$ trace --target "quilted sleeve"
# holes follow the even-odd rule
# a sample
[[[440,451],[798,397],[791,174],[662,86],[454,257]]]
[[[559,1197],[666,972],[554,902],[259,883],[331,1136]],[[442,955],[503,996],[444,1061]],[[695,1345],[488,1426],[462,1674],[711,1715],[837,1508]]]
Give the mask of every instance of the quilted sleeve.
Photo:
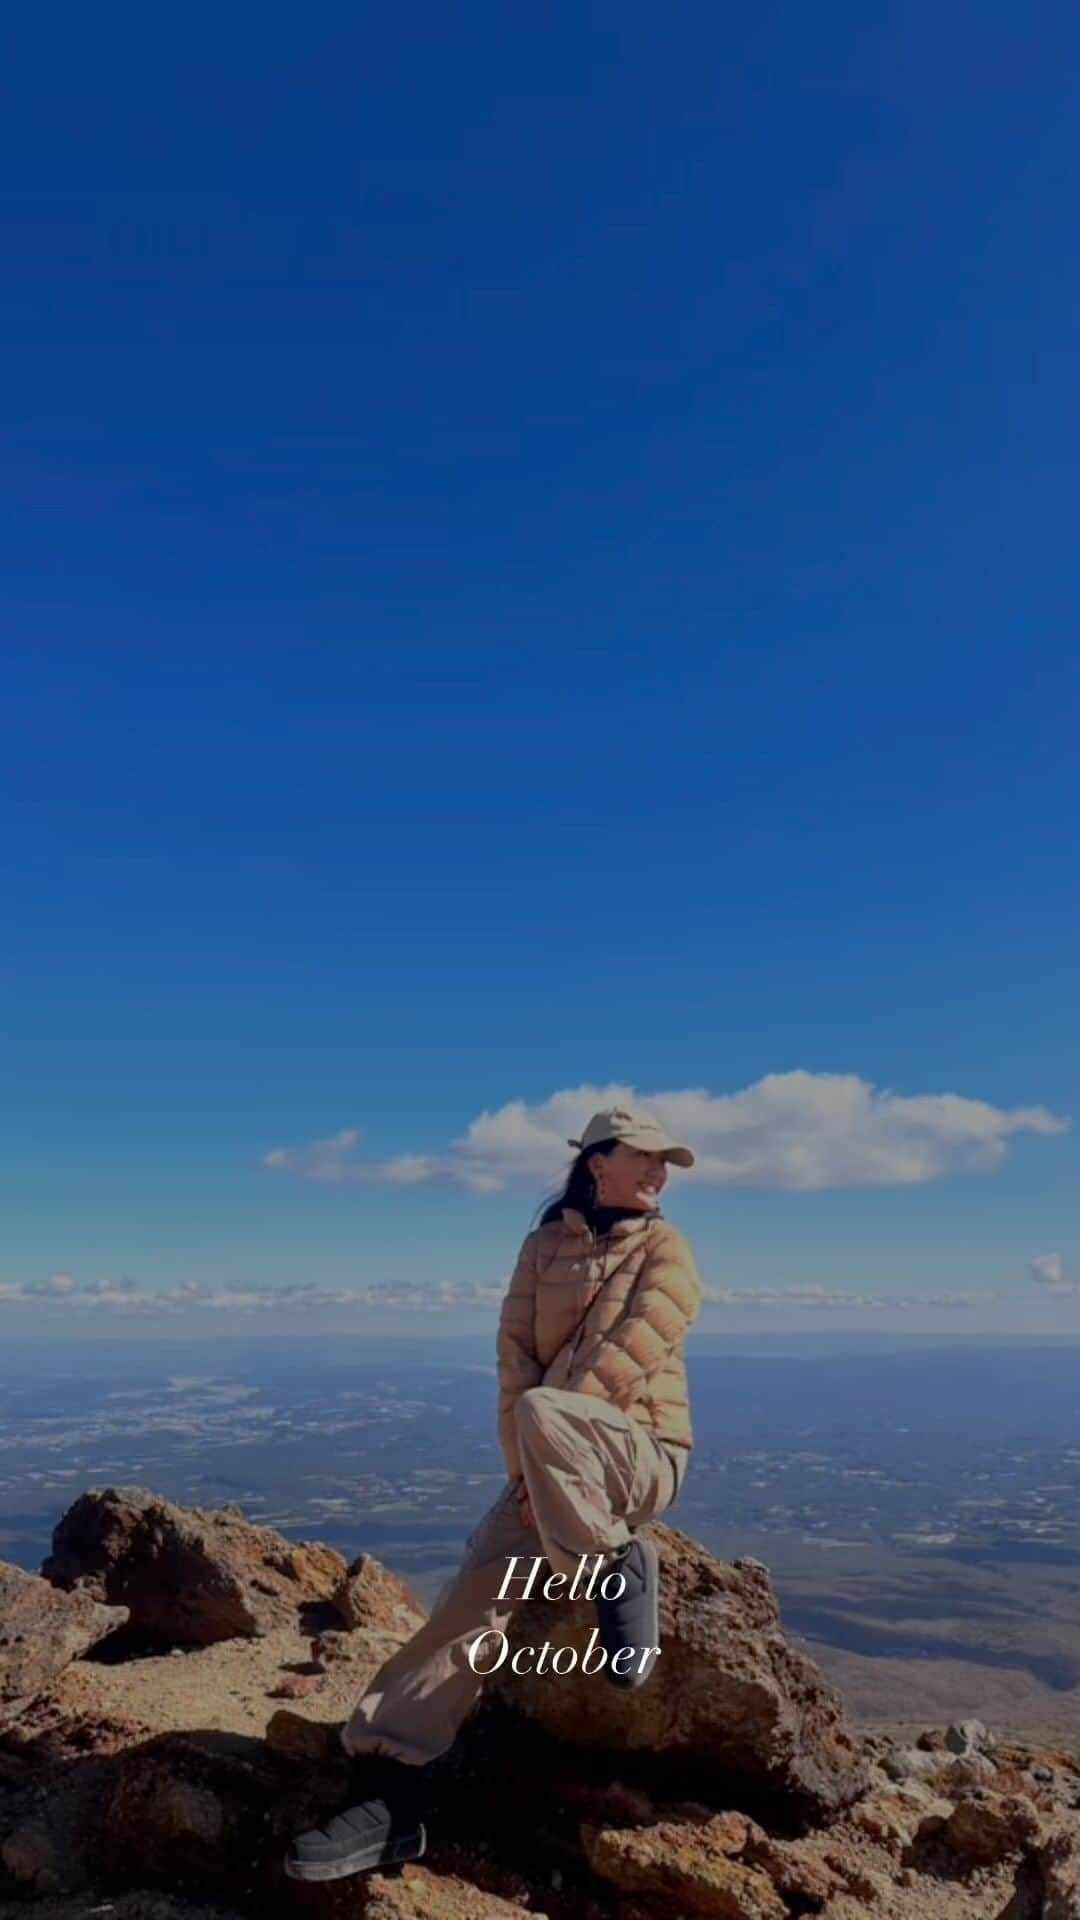
[[[624,1408],[634,1401],[647,1379],[679,1344],[699,1314],[701,1303],[701,1283],[690,1244],[684,1235],[673,1230],[645,1261],[620,1319],[597,1340],[594,1352],[588,1356],[586,1369],[574,1383],[575,1390],[594,1394]]]
[[[534,1347],[534,1320],[537,1278],[537,1229],[524,1239],[502,1306],[497,1339],[498,1375],[498,1432],[509,1475],[513,1479],[523,1472],[517,1444],[514,1403],[525,1389],[541,1383],[544,1370]]]

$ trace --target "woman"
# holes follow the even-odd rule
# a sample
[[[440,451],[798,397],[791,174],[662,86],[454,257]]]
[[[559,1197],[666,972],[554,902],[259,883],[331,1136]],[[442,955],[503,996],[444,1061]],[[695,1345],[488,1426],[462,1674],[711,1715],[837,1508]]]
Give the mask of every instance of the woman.
[[[479,1693],[531,1568],[542,1556],[552,1573],[591,1581],[606,1680],[625,1687],[643,1684],[657,1658],[657,1563],[654,1545],[634,1530],[669,1509],[681,1491],[692,1443],[683,1341],[700,1308],[700,1282],[688,1240],[665,1220],[658,1206],[668,1163],[691,1167],[694,1157],[645,1109],[621,1107],[594,1114],[584,1132],[563,1193],[524,1240],[502,1308],[498,1334],[498,1431],[509,1478],[467,1541],[460,1569],[440,1591],[430,1618],[377,1672],[342,1731],[342,1744],[358,1760],[351,1806],[321,1827],[295,1836],[285,1867],[292,1877],[309,1880],[333,1879],[422,1855],[427,1843],[422,1814],[432,1805],[428,1763],[447,1751]]]

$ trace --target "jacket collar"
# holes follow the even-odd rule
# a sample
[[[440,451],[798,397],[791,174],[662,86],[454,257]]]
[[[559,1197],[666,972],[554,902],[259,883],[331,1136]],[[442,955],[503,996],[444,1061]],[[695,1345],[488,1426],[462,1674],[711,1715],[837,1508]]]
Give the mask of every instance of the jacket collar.
[[[613,1223],[610,1229],[610,1238],[622,1238],[637,1234],[651,1221],[659,1217],[655,1211],[638,1215],[625,1217]],[[592,1230],[584,1215],[578,1210],[572,1207],[563,1207],[562,1212],[562,1222],[565,1228],[574,1234],[592,1236]]]

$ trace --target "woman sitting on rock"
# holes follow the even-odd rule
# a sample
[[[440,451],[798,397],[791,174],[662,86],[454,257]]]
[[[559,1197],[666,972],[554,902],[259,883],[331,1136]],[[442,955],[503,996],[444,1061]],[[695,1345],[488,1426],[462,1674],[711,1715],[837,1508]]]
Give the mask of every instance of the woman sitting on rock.
[[[658,1563],[654,1545],[634,1530],[667,1510],[681,1493],[692,1442],[683,1342],[700,1309],[700,1283],[689,1241],[661,1215],[659,1204],[668,1162],[690,1168],[694,1155],[644,1109],[615,1108],[590,1118],[563,1191],[524,1240],[502,1308],[498,1334],[499,1434],[508,1480],[467,1541],[460,1568],[440,1592],[428,1621],[377,1672],[342,1730],[342,1743],[356,1762],[349,1807],[326,1824],[294,1836],[285,1867],[292,1877],[312,1881],[332,1880],[422,1855],[427,1845],[423,1815],[430,1810],[429,1763],[447,1751],[478,1695],[536,1556],[543,1556],[555,1574],[575,1576],[590,1555],[599,1642],[606,1656],[596,1683],[640,1687],[658,1656]]]

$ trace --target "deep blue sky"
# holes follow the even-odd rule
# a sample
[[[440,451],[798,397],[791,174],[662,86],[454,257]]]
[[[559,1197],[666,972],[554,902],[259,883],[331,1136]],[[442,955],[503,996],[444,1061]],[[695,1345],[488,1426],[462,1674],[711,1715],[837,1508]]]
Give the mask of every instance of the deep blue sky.
[[[31,1289],[59,1272],[83,1285],[500,1284],[548,1181],[529,1175],[486,1195],[453,1184],[317,1183],[263,1165],[265,1153],[359,1126],[370,1158],[441,1152],[481,1114],[587,1085],[734,1095],[769,1073],[853,1074],[878,1087],[1071,1114],[1078,1108],[1077,525],[1080,21],[1066,5],[680,7],[550,6],[537,17],[487,7],[53,12],[8,23],[0,89],[4,293],[0,528],[6,831],[4,1222],[0,1284]],[[1080,1303],[1040,1297],[1026,1263],[1051,1252],[1080,1283],[1076,1135],[1018,1132],[995,1170],[807,1193],[672,1182],[667,1199],[717,1288],[832,1286],[885,1296],[1015,1288],[1008,1325],[1049,1311],[1080,1325]]]

